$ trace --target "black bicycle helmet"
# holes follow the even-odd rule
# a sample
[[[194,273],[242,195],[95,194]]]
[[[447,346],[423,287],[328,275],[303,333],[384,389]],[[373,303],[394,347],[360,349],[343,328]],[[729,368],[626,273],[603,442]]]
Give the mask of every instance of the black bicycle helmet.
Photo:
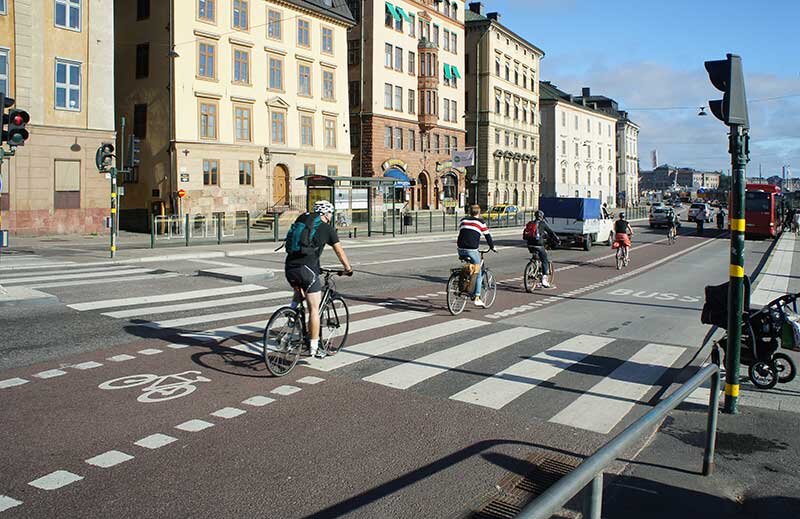
[[[543,211],[541,210],[537,210],[535,214],[535,217],[539,219],[543,219],[545,215]]]

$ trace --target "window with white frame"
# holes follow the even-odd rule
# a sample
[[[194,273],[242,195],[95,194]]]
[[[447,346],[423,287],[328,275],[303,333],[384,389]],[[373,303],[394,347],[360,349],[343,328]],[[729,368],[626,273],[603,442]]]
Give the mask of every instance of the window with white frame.
[[[451,104],[451,118],[452,116],[451,122],[458,122],[457,119],[457,101],[452,99]]]
[[[396,71],[403,72],[403,49],[399,47],[395,47],[395,51],[394,68]]]
[[[55,0],[55,13],[54,20],[57,27],[65,28],[80,31],[81,29],[81,0]]]
[[[450,102],[449,100],[445,98],[444,101],[444,120],[449,122],[450,118]]]
[[[333,55],[333,29],[326,27],[322,27],[322,52],[326,54]]]
[[[311,67],[307,65],[299,64],[298,67],[298,95],[310,97],[312,95],[311,86]]]
[[[391,110],[393,107],[392,103],[393,87],[391,84],[386,83],[384,86],[384,108]]]
[[[7,14],[7,1],[5,0],[0,0],[0,14]]]
[[[403,107],[403,88],[400,86],[395,86],[394,94],[394,109],[397,111],[402,111]]]
[[[445,28],[444,30],[443,37],[443,48],[446,52],[450,50],[450,32],[449,30]]]
[[[304,47],[310,47],[310,22],[307,20],[299,19],[297,23],[297,45]]]
[[[384,65],[388,68],[392,68],[393,64],[393,46],[390,44],[386,43],[385,46],[385,60]]]
[[[64,110],[77,111],[81,111],[81,63],[56,59],[55,68],[55,108]]]
[[[313,116],[300,116],[301,124],[301,146],[313,146]]]
[[[408,70],[409,74],[414,75],[415,75],[416,65],[416,55],[414,52],[410,51],[408,53]]]
[[[408,113],[410,114],[414,114],[416,109],[416,107],[415,90],[414,90],[410,88],[408,90]]]
[[[0,48],[0,92],[7,94],[9,93],[9,49]]]
[[[334,89],[334,72],[331,70],[323,69],[323,91],[322,95],[323,99],[331,101],[335,100]]]
[[[336,121],[334,118],[324,117],[324,144],[325,148],[336,148]]]
[[[273,144],[285,144],[286,140],[286,112],[281,110],[276,110],[271,112],[271,140]]]
[[[457,46],[457,33],[455,32],[451,32],[451,41],[450,45],[451,51],[452,53],[457,54],[458,47]]]

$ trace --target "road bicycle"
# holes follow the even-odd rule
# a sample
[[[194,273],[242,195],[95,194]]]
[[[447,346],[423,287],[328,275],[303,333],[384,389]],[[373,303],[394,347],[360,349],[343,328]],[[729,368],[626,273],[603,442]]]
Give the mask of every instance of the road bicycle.
[[[188,371],[179,373],[161,376],[153,374],[145,374],[131,375],[107,381],[97,386],[103,390],[126,389],[146,385],[142,390],[142,394],[136,400],[144,403],[153,403],[183,397],[194,392],[197,388],[194,384],[201,382],[210,382],[211,380],[200,375],[201,371]],[[198,375],[194,378],[189,378],[188,375]]]
[[[302,353],[309,351],[309,340],[306,323],[305,298],[295,309],[289,306],[281,307],[273,313],[265,328],[263,336],[263,358],[268,369],[273,375],[278,377],[286,375],[293,369]],[[349,329],[349,310],[343,298],[337,294],[332,276],[336,275],[340,276],[349,274],[343,270],[334,270],[322,268],[321,273],[323,282],[320,309],[321,322],[318,355],[322,357],[334,355],[342,348],[347,338]]]
[[[541,284],[543,275],[543,266],[538,254],[533,253],[524,270],[523,282],[526,292],[533,293],[537,288],[541,288]],[[555,286],[555,268],[554,270],[551,260],[549,279],[551,286]]]
[[[630,259],[629,251],[629,247],[621,245],[617,249],[615,257],[616,257],[616,266],[617,270],[621,270],[622,266],[628,266]]]
[[[462,258],[462,267],[451,269],[451,274],[447,283],[447,304],[449,312],[454,316],[460,314],[464,309],[468,300],[472,299],[472,292],[469,287],[472,283],[472,275],[470,269],[470,262]],[[481,258],[480,265],[482,276],[481,293],[481,298],[485,305],[485,308],[490,308],[495,301],[497,288],[495,277],[491,270],[485,267],[484,256],[490,250],[478,250]]]
[[[675,242],[677,237],[677,228],[675,227],[669,227],[668,230],[667,234],[668,244],[672,246]]]

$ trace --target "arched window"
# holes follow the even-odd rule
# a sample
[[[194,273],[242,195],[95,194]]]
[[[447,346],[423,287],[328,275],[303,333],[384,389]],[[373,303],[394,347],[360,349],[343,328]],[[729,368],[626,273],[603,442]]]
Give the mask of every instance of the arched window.
[[[458,181],[454,174],[447,174],[442,177],[442,182],[444,198],[451,200],[457,199],[458,195]]]
[[[491,204],[489,205],[498,203],[500,199],[500,194],[499,189],[495,189],[494,194],[493,200],[489,203]]]

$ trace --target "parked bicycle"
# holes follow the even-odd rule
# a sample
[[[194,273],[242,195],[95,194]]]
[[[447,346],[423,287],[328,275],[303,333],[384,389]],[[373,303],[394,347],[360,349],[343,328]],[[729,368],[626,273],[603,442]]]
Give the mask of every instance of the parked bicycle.
[[[274,312],[266,326],[263,337],[263,357],[269,371],[275,376],[284,376],[293,369],[302,353],[309,351],[309,340],[306,322],[305,298],[295,309],[288,306],[280,308]],[[321,329],[318,355],[325,356],[335,355],[343,346],[347,338],[349,329],[349,310],[343,298],[337,294],[332,275],[346,275],[345,270],[334,270],[322,268],[321,272],[323,284],[320,308]]]
[[[462,267],[451,269],[451,274],[448,280],[447,287],[447,303],[449,312],[453,315],[459,315],[464,309],[468,300],[472,299],[472,291],[470,286],[472,282],[472,275],[470,269],[470,264],[467,260],[462,260]],[[495,300],[497,287],[495,278],[493,272],[485,266],[484,256],[490,250],[479,250],[481,259],[480,266],[482,274],[482,281],[480,293],[486,308],[490,308],[493,304]]]

